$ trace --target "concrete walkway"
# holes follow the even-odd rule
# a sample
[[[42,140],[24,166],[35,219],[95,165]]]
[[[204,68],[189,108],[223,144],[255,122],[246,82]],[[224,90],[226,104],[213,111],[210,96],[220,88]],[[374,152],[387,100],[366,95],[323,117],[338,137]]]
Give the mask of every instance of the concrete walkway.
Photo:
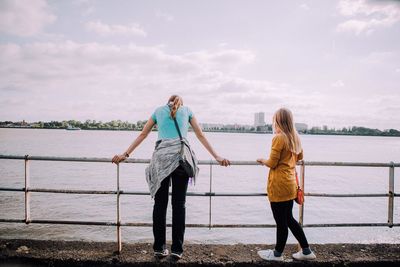
[[[121,266],[336,266],[400,266],[400,244],[340,244],[312,245],[312,248],[317,256],[317,260],[310,262],[298,262],[291,259],[290,255],[296,251],[296,245],[288,245],[285,250],[285,261],[281,263],[272,263],[264,261],[257,256],[257,250],[271,248],[271,245],[242,244],[230,245],[186,244],[184,257],[177,262],[172,262],[167,258],[160,261],[153,258],[151,244],[145,243],[124,244],[121,254],[115,253],[116,243],[87,242],[73,241],[50,241],[28,240],[0,240],[0,266]]]

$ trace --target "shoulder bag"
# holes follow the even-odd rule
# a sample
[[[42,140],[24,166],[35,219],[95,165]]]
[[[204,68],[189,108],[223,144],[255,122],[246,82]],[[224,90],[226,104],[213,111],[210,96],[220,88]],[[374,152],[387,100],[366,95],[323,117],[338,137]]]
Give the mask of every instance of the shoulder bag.
[[[295,201],[295,202],[300,205],[303,205],[304,201],[304,193],[299,184],[298,175],[296,169],[295,172],[297,188],[297,195]]]
[[[181,147],[179,159],[179,164],[184,170],[189,177],[194,177],[194,171],[192,166],[189,161],[189,160],[193,161],[191,160],[193,159],[188,159],[186,156],[184,152],[184,146],[186,145],[183,140],[178,124],[176,118],[173,118],[175,126],[178,132],[181,142]]]

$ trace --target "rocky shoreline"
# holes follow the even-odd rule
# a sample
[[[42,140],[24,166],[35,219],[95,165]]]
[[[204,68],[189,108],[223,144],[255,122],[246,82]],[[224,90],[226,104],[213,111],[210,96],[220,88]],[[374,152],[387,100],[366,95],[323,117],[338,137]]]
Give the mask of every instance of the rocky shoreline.
[[[264,261],[258,257],[257,250],[271,248],[273,245],[251,244],[219,245],[209,244],[189,244],[185,245],[184,257],[176,263],[168,258],[161,260],[156,260],[153,256],[151,243],[124,243],[122,253],[116,253],[116,243],[102,242],[62,241],[8,239],[0,241],[0,266],[122,266],[252,266],[382,266],[400,266],[400,244],[316,244],[311,246],[317,256],[317,260],[310,262],[298,262],[291,259],[290,255],[298,250],[296,245],[288,245],[285,250],[285,261],[280,263]]]

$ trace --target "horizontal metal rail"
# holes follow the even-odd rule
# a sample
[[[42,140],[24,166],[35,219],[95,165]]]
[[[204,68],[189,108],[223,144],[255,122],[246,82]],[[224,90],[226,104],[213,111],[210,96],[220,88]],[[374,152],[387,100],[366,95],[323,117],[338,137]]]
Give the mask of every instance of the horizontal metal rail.
[[[112,158],[85,157],[63,157],[41,156],[35,156],[5,155],[0,155],[0,159],[30,160],[41,161],[56,161],[79,162],[87,162],[110,163]],[[400,163],[376,163],[354,162],[334,162],[312,161],[300,161],[297,165],[314,166],[338,166],[345,167],[343,166],[354,167],[400,167]],[[150,159],[140,159],[132,158],[126,160],[120,163],[133,163],[146,164],[150,163]],[[260,165],[259,163],[255,161],[230,161],[231,165],[242,165],[246,166],[253,165]],[[212,160],[199,160],[198,163],[200,165],[219,165],[218,161]]]
[[[50,220],[37,219],[29,221],[29,224],[46,224],[69,225],[104,226],[117,226],[118,224],[114,222],[98,221],[77,221],[73,220],[69,221],[63,220]],[[328,224],[305,224],[301,227],[313,228],[334,227],[387,227],[390,225],[387,223],[332,223]],[[273,228],[277,226],[274,224],[211,224],[212,228]],[[126,222],[124,223],[120,223],[120,226],[133,227],[152,227],[152,223],[141,222]],[[209,228],[211,226],[209,224],[194,224],[188,223],[185,227],[194,228]],[[0,222],[7,223],[25,223],[25,220],[17,219],[0,219]],[[397,223],[392,226],[400,226],[400,223]],[[173,224],[167,224],[167,227],[171,227]]]
[[[117,165],[117,190],[96,190],[66,189],[30,188],[29,161],[89,162],[104,163],[111,163],[111,158],[79,157],[22,156],[14,155],[0,155],[0,159],[25,160],[25,188],[18,188],[0,187],[0,191],[11,192],[25,192],[25,219],[6,219],[0,218],[0,222],[5,223],[48,224],[75,225],[100,226],[117,226],[117,235],[118,251],[122,250],[121,235],[121,226],[134,227],[151,227],[153,223],[141,222],[121,222],[120,205],[120,195],[150,195],[149,191],[128,191],[120,190],[119,171],[120,165]],[[102,221],[60,220],[31,219],[30,214],[30,199],[31,193],[81,194],[117,195],[117,220],[112,222]],[[378,167],[389,168],[389,188],[388,193],[371,193],[345,194],[319,193],[307,192],[304,196],[311,197],[360,198],[371,197],[383,197],[388,198],[388,219],[387,223],[341,223],[303,224],[304,203],[299,209],[299,222],[305,227],[399,227],[400,223],[393,223],[394,209],[394,198],[400,196],[400,194],[394,192],[394,167],[400,167],[400,163],[376,163],[354,162],[333,162],[311,161],[301,161],[296,164],[301,166],[300,179],[301,185],[304,191],[304,180],[305,166],[360,167]],[[210,186],[208,192],[188,192],[187,195],[197,197],[209,197],[209,224],[186,224],[187,227],[204,228],[272,228],[277,226],[274,224],[216,224],[212,223],[211,208],[211,201],[212,197],[252,197],[267,196],[267,193],[219,192],[212,192],[212,167],[219,164],[213,160],[200,160],[199,165],[210,165]],[[231,165],[246,166],[255,166],[260,164],[255,161],[231,161]],[[130,158],[121,163],[129,163],[148,164],[150,159],[138,159]],[[171,223],[166,225],[170,227]]]
[[[107,191],[97,190],[61,189],[30,188],[26,190],[27,192],[46,193],[76,194],[105,194],[114,195],[118,193],[118,191],[106,190]],[[187,192],[187,196],[203,196],[210,197],[208,196],[223,197],[244,197],[265,196],[269,195],[266,193],[239,193],[231,192],[227,193],[221,192]],[[317,197],[380,197],[387,197],[391,195],[387,193],[375,194],[336,194],[314,193],[305,193],[304,196]],[[125,195],[150,195],[149,191],[128,191],[120,190],[118,194]],[[25,188],[16,188],[0,187],[0,191],[25,192]],[[394,197],[399,197],[399,194],[394,194]],[[171,191],[169,194],[172,195]]]

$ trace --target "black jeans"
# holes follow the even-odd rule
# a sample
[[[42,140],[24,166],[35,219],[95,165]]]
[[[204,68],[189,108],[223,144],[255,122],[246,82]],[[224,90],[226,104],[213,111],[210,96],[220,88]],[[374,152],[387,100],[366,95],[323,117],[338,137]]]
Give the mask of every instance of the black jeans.
[[[173,171],[171,175],[163,180],[155,196],[155,201],[153,209],[153,228],[154,240],[153,249],[156,251],[162,251],[166,246],[166,216],[168,203],[169,185],[172,179],[172,244],[171,251],[177,253],[183,253],[183,246],[185,227],[185,203],[189,177],[181,167],[179,167]]]
[[[298,222],[294,218],[292,214],[293,200],[288,201],[280,202],[270,202],[273,215],[277,225],[277,234],[276,238],[277,240],[275,250],[282,253],[285,247],[287,241],[288,235],[288,227],[300,244],[301,248],[305,248],[309,247],[306,237],[303,230]]]

